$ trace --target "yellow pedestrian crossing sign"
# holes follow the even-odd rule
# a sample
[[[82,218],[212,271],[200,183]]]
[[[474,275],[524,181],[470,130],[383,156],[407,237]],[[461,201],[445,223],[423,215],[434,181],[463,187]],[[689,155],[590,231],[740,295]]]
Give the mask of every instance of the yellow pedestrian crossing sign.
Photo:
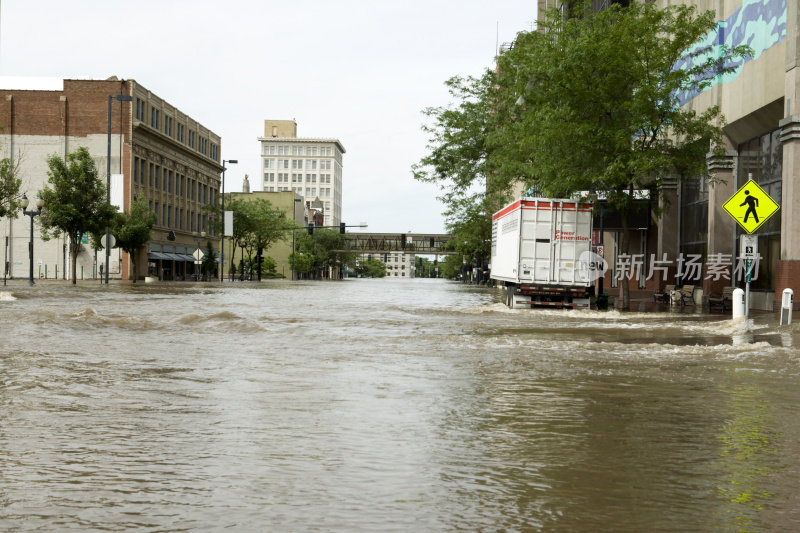
[[[781,207],[751,178],[729,199],[723,204],[723,208],[746,232],[751,234],[764,224]]]

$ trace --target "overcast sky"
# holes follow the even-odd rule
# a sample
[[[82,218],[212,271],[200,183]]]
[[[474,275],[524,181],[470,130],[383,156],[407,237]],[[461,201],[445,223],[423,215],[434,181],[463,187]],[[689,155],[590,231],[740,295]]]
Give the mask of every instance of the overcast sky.
[[[424,107],[443,105],[450,101],[443,81],[454,75],[477,75],[493,65],[497,42],[511,42],[518,31],[529,30],[536,17],[536,0],[380,1],[285,1],[139,0],[135,2],[112,0],[3,0],[0,6],[0,76],[42,76],[134,79],[222,137],[222,158],[239,160],[226,171],[226,191],[240,191],[244,174],[249,174],[254,190],[261,190],[259,151],[264,119],[296,119],[299,137],[339,138],[347,151],[344,157],[342,219],[349,224],[368,222],[370,232],[444,232],[437,187],[414,181],[409,167],[425,154],[426,136],[420,129]]]

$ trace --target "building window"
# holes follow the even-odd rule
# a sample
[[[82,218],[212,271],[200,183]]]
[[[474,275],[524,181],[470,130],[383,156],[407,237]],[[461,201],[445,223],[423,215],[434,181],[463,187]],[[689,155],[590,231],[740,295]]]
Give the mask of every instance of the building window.
[[[273,159],[265,159],[264,162],[264,168],[267,169],[271,169],[275,168],[275,160]]]
[[[146,114],[145,113],[145,109],[146,103],[141,99],[136,97],[136,107],[135,118],[143,122],[145,121]]]

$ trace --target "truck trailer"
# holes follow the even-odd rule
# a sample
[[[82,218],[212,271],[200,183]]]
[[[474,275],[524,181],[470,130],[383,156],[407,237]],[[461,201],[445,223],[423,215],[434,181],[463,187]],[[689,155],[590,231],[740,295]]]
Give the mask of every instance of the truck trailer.
[[[506,287],[506,304],[512,308],[539,306],[589,309],[597,270],[596,255],[592,253],[592,204],[574,200],[524,197],[513,202],[494,214],[492,219],[491,277]]]

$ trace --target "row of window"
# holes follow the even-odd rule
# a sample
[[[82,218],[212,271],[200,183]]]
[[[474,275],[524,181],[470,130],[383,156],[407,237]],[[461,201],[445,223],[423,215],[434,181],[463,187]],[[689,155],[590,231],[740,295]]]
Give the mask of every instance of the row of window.
[[[161,110],[151,106],[150,109],[149,125],[167,136],[181,143],[187,144],[190,148],[195,149],[200,153],[209,157],[214,161],[218,161],[219,153],[219,147],[216,143],[210,142],[208,138],[197,135],[195,131],[190,128],[188,132],[188,143],[186,140],[186,132],[185,125],[181,123],[174,124],[174,118],[165,113],[162,121]],[[142,122],[147,123],[147,103],[140,98],[136,98],[135,113],[135,117]]]
[[[302,187],[292,187],[291,190],[302,196],[309,197],[313,197],[317,196],[317,187],[306,187],[305,189]],[[331,188],[319,188],[319,196],[324,197],[331,197]]]
[[[300,170],[304,169],[304,160],[299,160],[295,159],[291,160],[287,159],[264,159],[264,169],[289,169],[291,161],[291,168],[295,170]],[[305,170],[315,170],[319,167],[320,170],[330,170],[332,167],[332,160],[305,160]]]
[[[160,204],[151,200],[149,203],[149,209],[156,214],[157,219],[156,224],[170,229],[185,230],[193,232],[199,232],[204,231],[208,232],[210,236],[216,235],[216,231],[209,223],[208,215],[191,210],[175,207],[165,204]]]
[[[333,147],[329,146],[315,146],[293,145],[284,145],[264,144],[264,155],[282,155],[331,156],[333,155]]]
[[[153,189],[173,194],[185,199],[196,201],[204,205],[215,204],[217,200],[217,190],[192,178],[188,178],[184,175],[138,157],[134,157],[133,178],[133,183],[143,186],[147,186]]]
[[[294,183],[303,183],[303,173],[291,173],[291,181]],[[277,182],[288,183],[289,179],[290,173],[277,173]],[[276,173],[264,173],[264,184],[276,181]],[[305,174],[305,183],[317,183],[317,174]],[[319,174],[319,183],[331,183],[331,174]]]
[[[321,188],[317,189],[316,187],[277,187],[267,186],[262,189],[266,192],[274,192],[291,191],[303,196],[310,198],[317,196],[317,191],[319,191],[319,197],[330,197],[332,193],[331,188]],[[326,209],[330,209],[330,202],[325,202]]]

